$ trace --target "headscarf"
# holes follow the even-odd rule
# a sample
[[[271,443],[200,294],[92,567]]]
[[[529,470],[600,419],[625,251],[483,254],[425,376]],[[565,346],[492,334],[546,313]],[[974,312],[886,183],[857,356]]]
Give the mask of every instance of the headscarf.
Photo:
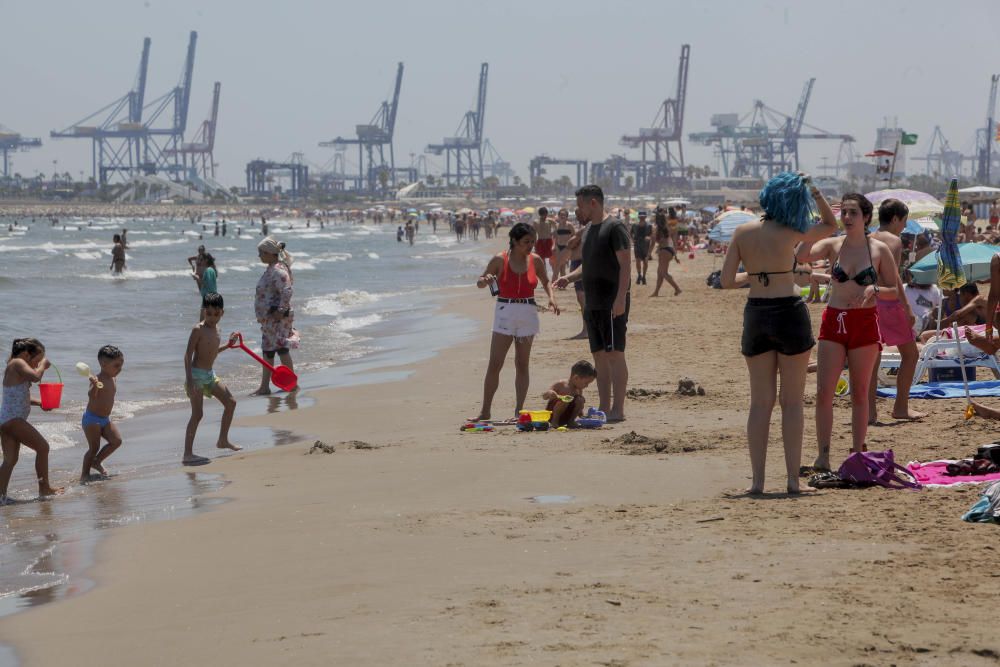
[[[291,266],[293,262],[293,258],[285,249],[285,243],[277,241],[271,237],[267,237],[257,244],[258,251],[264,252],[270,254],[276,255],[279,263],[283,264],[288,272],[290,278],[294,279],[292,275]]]

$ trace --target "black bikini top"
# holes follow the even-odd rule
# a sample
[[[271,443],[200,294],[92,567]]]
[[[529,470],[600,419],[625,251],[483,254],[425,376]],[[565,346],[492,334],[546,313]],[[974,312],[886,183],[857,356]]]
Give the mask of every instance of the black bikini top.
[[[877,284],[878,276],[874,267],[870,248],[870,244],[866,235],[866,246],[869,256],[870,266],[860,272],[853,277],[848,276],[839,263],[839,251],[838,258],[831,272],[831,278],[840,283],[845,283],[852,280],[861,286],[865,286],[874,285],[877,293],[878,288]]]
[[[755,273],[748,272],[747,276],[752,276],[757,277],[758,281],[765,287],[769,285],[770,280],[769,276],[786,274],[795,272],[796,261],[794,257],[793,258],[792,268],[786,271],[754,272]]]

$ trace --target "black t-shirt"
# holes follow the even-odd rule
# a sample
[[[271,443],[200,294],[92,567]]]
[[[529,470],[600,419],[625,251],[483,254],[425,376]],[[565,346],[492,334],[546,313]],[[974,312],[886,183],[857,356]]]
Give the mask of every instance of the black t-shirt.
[[[599,224],[591,223],[584,231],[582,241],[582,280],[584,291],[586,308],[592,310],[611,310],[618,292],[618,283],[620,266],[615,252],[630,249],[630,240],[628,231],[621,219],[608,218]]]
[[[631,236],[636,246],[644,248],[648,246],[649,239],[652,233],[652,226],[648,224],[640,224],[636,223],[631,226]]]

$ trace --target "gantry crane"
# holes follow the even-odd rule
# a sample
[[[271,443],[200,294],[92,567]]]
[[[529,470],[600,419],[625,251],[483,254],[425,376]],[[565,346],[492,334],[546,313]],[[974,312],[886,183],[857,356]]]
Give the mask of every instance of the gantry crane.
[[[935,126],[926,156],[911,158],[917,161],[924,161],[926,165],[926,175],[942,178],[955,178],[961,176],[962,164],[966,157],[961,152],[952,149],[949,142],[944,136],[939,126]]]
[[[2,154],[2,172],[0,175],[5,179],[9,178],[9,170],[10,166],[9,155],[10,152],[15,152],[19,150],[24,151],[41,146],[43,142],[38,138],[32,138],[24,137],[20,134],[0,125],[0,154]]]
[[[216,134],[221,87],[221,82],[215,82],[213,88],[213,97],[209,117],[199,127],[191,141],[183,143],[179,149],[165,151],[169,154],[179,154],[183,166],[188,173],[192,171],[201,179],[215,179],[214,147]]]
[[[682,136],[690,54],[690,45],[684,44],[681,48],[675,97],[664,100],[659,108],[653,122],[652,127],[640,128],[638,135],[626,135],[621,137],[620,145],[630,148],[641,148],[641,166],[637,174],[636,187],[641,190],[655,190],[685,183],[685,169],[682,144]],[[676,144],[675,152],[671,150],[671,144]]]
[[[497,179],[497,183],[502,186],[509,186],[515,174],[509,162],[504,160],[488,138],[483,141],[483,153],[485,157],[484,167],[484,174]]]
[[[996,153],[993,149],[997,92],[1000,79],[1000,74],[993,74],[991,78],[991,85],[988,103],[986,123],[985,127],[976,132],[976,154],[977,158],[976,179],[983,185],[990,185],[993,164]]]
[[[443,176],[446,186],[454,185],[460,187],[475,186],[481,184],[484,177],[483,160],[483,138],[488,72],[488,63],[481,63],[476,109],[466,113],[459,126],[456,136],[444,138],[441,144],[431,144],[426,147],[425,152],[446,156],[446,168]]]
[[[145,92],[151,39],[145,38],[135,85],[129,92],[78,122],[63,130],[49,133],[52,138],[83,138],[92,140],[92,165],[94,178],[102,185],[118,177],[127,180],[138,174],[154,175],[164,173],[174,180],[183,180],[184,168],[178,157],[186,126],[197,37],[197,32],[191,31],[180,84],[149,104],[145,104]],[[171,125],[157,128],[156,123],[167,109],[171,109]]]
[[[531,188],[535,189],[541,178],[547,171],[543,168],[547,165],[565,165],[575,167],[576,173],[575,185],[579,187],[585,184],[588,176],[588,160],[554,158],[544,154],[533,157],[529,163],[529,183]]]
[[[396,183],[396,169],[394,159],[393,137],[404,68],[404,63],[398,62],[392,101],[383,101],[371,121],[367,124],[356,125],[356,138],[338,137],[330,141],[319,143],[320,147],[331,147],[338,149],[351,145],[358,145],[358,174],[355,179],[355,190],[364,192],[373,193],[385,187],[394,187]],[[388,147],[388,163],[384,152]]]
[[[852,135],[831,133],[803,122],[815,80],[810,78],[806,83],[794,116],[789,116],[768,106],[760,100],[756,100],[752,111],[742,117],[735,114],[715,114],[710,123],[717,129],[709,132],[691,133],[690,140],[706,145],[716,145],[724,176],[769,178],[779,172],[800,169],[798,147],[799,139],[839,140],[842,144],[856,141]],[[802,127],[809,128],[812,132],[803,134]]]

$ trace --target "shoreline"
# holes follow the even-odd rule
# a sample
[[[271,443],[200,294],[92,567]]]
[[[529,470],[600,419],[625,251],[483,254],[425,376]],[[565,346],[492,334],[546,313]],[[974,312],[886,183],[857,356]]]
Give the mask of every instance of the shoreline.
[[[313,408],[249,418],[249,422],[311,435],[305,442],[229,457],[212,468],[230,482],[220,494],[232,502],[185,520],[130,526],[101,543],[90,577],[100,583],[87,594],[0,620],[0,639],[13,642],[24,665],[50,664],[71,649],[102,657],[102,664],[209,662],[216,664],[432,664],[436,665],[605,664],[990,664],[999,644],[979,620],[999,587],[981,574],[994,527],[962,523],[958,517],[978,496],[976,489],[818,491],[791,498],[779,493],[749,499],[739,493],[749,476],[744,430],[747,377],[738,348],[738,319],[745,293],[705,291],[703,278],[714,262],[703,256],[676,269],[684,295],[652,300],[635,287],[629,341],[633,395],[626,403],[628,421],[599,431],[459,434],[461,419],[478,406],[491,302],[471,296],[453,299],[448,307],[479,322],[477,336],[415,366],[405,380],[316,392]],[[928,400],[926,422],[873,428],[870,446],[895,449],[899,460],[940,456],[992,432],[980,419],[968,425],[952,403]],[[545,316],[533,352],[529,404],[577,358],[587,358],[585,343],[565,341],[580,324],[571,293],[558,292],[564,316]],[[767,489],[782,488],[785,480],[775,414]],[[835,403],[835,451],[847,448],[849,403]],[[512,362],[508,358],[494,409],[498,416],[512,407]],[[672,391],[685,375],[704,385],[707,396],[683,397]],[[306,454],[313,437],[338,446],[334,454]],[[814,427],[807,418],[804,458],[815,451]],[[374,449],[353,448],[348,440],[367,441]],[[643,444],[632,432],[659,440]],[[820,307],[809,308],[816,328]]]

